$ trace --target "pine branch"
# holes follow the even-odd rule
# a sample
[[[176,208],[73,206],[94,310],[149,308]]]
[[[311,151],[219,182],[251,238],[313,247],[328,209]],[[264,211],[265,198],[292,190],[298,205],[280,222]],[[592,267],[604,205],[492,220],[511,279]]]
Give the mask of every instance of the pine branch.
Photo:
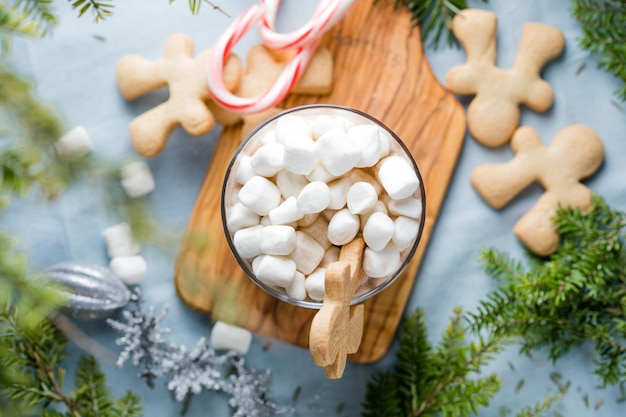
[[[545,350],[551,359],[556,361],[571,349],[588,341],[595,345],[595,372],[605,384],[625,383],[626,379],[626,265],[626,250],[624,246],[624,230],[626,226],[626,213],[611,209],[600,197],[594,196],[593,209],[584,213],[579,210],[560,209],[554,222],[562,238],[558,251],[542,264],[536,264],[525,271],[501,266],[512,263],[507,255],[493,251],[483,251],[484,268],[505,283],[500,288],[490,294],[481,304],[477,312],[470,315],[471,326],[475,329],[518,338],[522,353],[530,353],[537,350]]]
[[[411,18],[415,25],[419,25],[421,30],[421,34],[424,41],[430,40],[429,46],[436,49],[445,35],[448,45],[452,45],[456,40],[450,28],[452,20],[460,11],[468,7],[465,0],[393,0],[394,7],[403,6],[411,13]]]
[[[52,13],[51,0],[11,0],[0,3],[0,38],[2,42],[2,51],[7,51],[10,49],[11,39],[14,35],[20,35],[32,37],[39,37],[47,34],[57,23],[57,17]]]
[[[615,92],[622,100],[626,100],[626,3],[618,0],[572,0],[572,15],[580,22],[583,36],[578,39],[581,47],[600,57],[600,67],[621,79],[624,85]]]

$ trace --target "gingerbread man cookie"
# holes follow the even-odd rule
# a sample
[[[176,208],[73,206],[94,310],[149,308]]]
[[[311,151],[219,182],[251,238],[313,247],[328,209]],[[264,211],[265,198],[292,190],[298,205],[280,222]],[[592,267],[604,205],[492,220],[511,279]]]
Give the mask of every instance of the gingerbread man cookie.
[[[555,253],[560,239],[552,223],[558,207],[588,209],[592,203],[592,191],[579,181],[593,174],[600,166],[603,160],[603,145],[594,131],[584,125],[572,125],[558,132],[549,147],[544,147],[537,133],[531,127],[521,127],[514,134],[510,144],[516,156],[510,161],[503,164],[485,164],[475,169],[471,176],[471,184],[488,204],[497,209],[503,207],[515,196],[534,181],[538,181],[546,190],[536,203],[514,226],[514,233],[531,251],[543,257]]]
[[[467,63],[450,69],[446,75],[446,84],[451,91],[458,94],[476,94],[468,108],[468,127],[475,139],[486,146],[493,147],[506,143],[519,125],[520,119],[519,105],[523,104],[535,111],[540,112],[547,110],[553,103],[553,91],[549,84],[540,78],[540,71],[545,64],[560,55],[564,47],[564,38],[562,32],[553,27],[537,23],[525,23],[517,55],[513,68],[509,71],[502,70],[495,65],[496,57],[497,16],[491,12],[475,9],[467,9],[456,15],[452,23],[452,30],[464,47],[467,55]]]
[[[152,157],[161,152],[173,130],[180,124],[191,135],[199,136],[209,132],[216,122],[207,105],[210,96],[206,83],[205,69],[209,51],[205,51],[193,57],[194,47],[193,40],[182,34],[176,33],[167,38],[163,57],[153,62],[138,55],[128,55],[119,60],[116,69],[117,81],[123,96],[130,100],[166,86],[169,86],[169,97],[167,101],[135,118],[129,125],[131,140],[138,153],[146,157]],[[242,74],[242,62],[232,54],[227,61],[224,70],[224,80],[226,86],[231,92],[238,87]]]
[[[331,379],[337,379],[342,376],[346,365],[348,354],[356,353],[361,343],[364,323],[364,308],[362,304],[350,307],[351,301],[363,277],[362,265],[364,246],[363,238],[357,238],[342,247],[339,261],[331,263],[327,268],[325,278],[325,295],[322,307],[312,321],[309,340],[309,347],[315,363],[324,367],[325,375]]]

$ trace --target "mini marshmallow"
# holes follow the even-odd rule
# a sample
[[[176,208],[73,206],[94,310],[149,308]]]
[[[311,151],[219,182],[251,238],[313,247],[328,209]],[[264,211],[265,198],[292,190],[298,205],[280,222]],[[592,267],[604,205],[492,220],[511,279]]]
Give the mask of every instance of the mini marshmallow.
[[[263,254],[270,255],[288,255],[295,249],[297,241],[296,238],[296,233],[293,227],[284,225],[269,225],[262,228],[260,240],[260,249]]]
[[[147,265],[145,259],[139,255],[135,255],[133,256],[122,256],[114,257],[110,262],[109,266],[113,273],[129,285],[135,285],[144,281],[147,274]]]
[[[292,196],[288,198],[278,206],[270,211],[268,214],[271,224],[275,225],[282,224],[286,224],[294,222],[300,220],[304,216],[302,212],[299,211],[297,207],[297,198]]]
[[[274,285],[283,288],[290,284],[294,278],[296,270],[296,264],[290,259],[281,256],[267,255],[260,255],[255,258],[253,262],[253,271],[259,280],[268,285]]]
[[[388,276],[397,270],[401,264],[400,251],[393,245],[389,245],[381,251],[376,251],[370,248],[366,248],[364,252],[363,265],[364,272],[371,278],[380,278]]]
[[[347,194],[347,206],[350,212],[357,215],[367,213],[373,210],[378,201],[378,197],[376,191],[372,185],[366,182],[357,182],[350,187]]]
[[[321,181],[327,183],[337,178],[337,176],[330,173],[318,159],[317,159],[312,171],[306,176],[307,180],[312,182],[315,181]]]
[[[336,128],[330,130],[320,137],[316,142],[317,148],[317,156],[320,161],[330,173],[337,176],[345,174],[353,168],[361,157],[361,151],[359,145],[350,138],[345,131]]]
[[[258,225],[260,220],[259,216],[247,207],[240,202],[230,207],[228,211],[227,222],[228,229],[234,232],[240,229],[247,227]]]
[[[111,258],[123,256],[130,256],[139,254],[141,247],[139,243],[132,234],[130,226],[126,223],[121,223],[104,229],[101,233],[106,243],[108,255]]]
[[[390,200],[388,208],[390,213],[400,216],[404,216],[409,217],[415,219],[419,219],[422,214],[422,206],[421,201],[410,196],[409,198],[397,200]]]
[[[340,252],[340,248],[336,246],[331,246],[326,250],[321,262],[320,263],[321,267],[326,267],[332,263],[338,261],[339,259]]]
[[[143,161],[136,161],[127,164],[121,168],[121,184],[126,193],[129,197],[134,198],[146,195],[153,191],[155,187],[155,181],[148,164]]]
[[[323,216],[319,216],[311,225],[301,228],[300,230],[317,241],[326,251],[331,245],[331,243],[328,239],[327,232],[328,226],[328,222]]]
[[[361,152],[361,157],[355,166],[356,168],[372,167],[379,161],[380,155],[380,146],[381,142],[379,133],[380,129],[374,125],[357,125],[348,130],[348,136],[360,146]]]
[[[348,191],[352,183],[351,179],[347,177],[344,177],[331,182],[328,184],[330,193],[330,200],[328,208],[334,210],[338,210],[344,208],[346,204]]]
[[[395,231],[392,240],[395,246],[401,250],[407,248],[412,245],[417,236],[419,230],[420,222],[417,220],[402,216],[398,216],[394,222],[395,227]]]
[[[297,197],[297,207],[299,211],[305,214],[318,213],[326,209],[330,201],[330,193],[328,185],[326,183],[319,181],[314,181],[305,186]]]
[[[212,327],[210,339],[210,346],[214,349],[222,349],[234,351],[241,355],[245,355],[248,351],[252,340],[252,333],[246,329],[219,321],[217,321]]]
[[[236,170],[235,177],[235,181],[240,184],[244,184],[254,176],[257,175],[256,174],[251,164],[251,157],[246,155],[241,155],[238,159],[238,164]]]
[[[305,284],[305,276],[300,272],[296,270],[293,280],[285,288],[286,293],[290,298],[301,301],[305,299],[307,295]]]
[[[65,134],[53,144],[59,157],[64,160],[69,160],[82,157],[87,154],[94,148],[86,129],[81,126],[76,126]]]
[[[281,194],[276,185],[266,178],[259,176],[254,176],[243,185],[238,195],[241,202],[243,204],[258,215],[264,216],[268,214],[270,210],[278,206],[281,199]]]
[[[380,158],[383,158],[387,156],[391,151],[391,144],[393,139],[392,138],[388,132],[384,130],[380,130],[379,132],[380,146]]]
[[[238,254],[243,258],[252,258],[261,254],[261,237],[264,226],[260,225],[250,227],[241,229],[236,232],[233,237],[233,243]]]
[[[261,138],[260,141],[261,146],[264,145],[272,143],[277,143],[276,135],[275,130],[270,130],[266,132],[265,132]]]
[[[324,248],[314,239],[302,231],[296,231],[296,246],[294,251],[289,256],[296,264],[296,269],[306,275],[309,274],[317,268],[325,254]]]
[[[358,169],[354,169],[348,175],[352,182],[353,183],[362,182],[366,182],[373,186],[376,191],[377,195],[381,195],[383,188],[376,178],[367,172],[371,170]]]
[[[338,211],[337,211],[331,219],[328,225],[328,239],[332,244],[340,246],[348,243],[355,238],[359,230],[360,224],[360,220],[357,215],[353,214],[347,209],[343,209]]]
[[[308,294],[311,299],[315,301],[323,301],[325,293],[325,280],[326,268],[318,268],[306,278],[305,282],[305,286]]]
[[[313,130],[312,132],[312,127],[308,120],[302,117],[293,115],[285,115],[277,120],[275,132],[277,142],[284,144],[289,137],[297,133],[306,135],[312,138]]]
[[[310,136],[302,134],[294,133],[285,140],[284,149],[284,165],[285,169],[296,174],[306,175],[311,173],[316,163],[316,144]]]
[[[376,212],[371,215],[363,228],[363,239],[368,247],[375,251],[379,251],[384,249],[386,245],[390,242],[395,233],[395,226],[393,221],[390,217],[383,213]]]
[[[262,216],[260,219],[260,225],[265,226],[267,226],[272,225],[271,221],[269,217],[269,215],[265,216]]]
[[[386,206],[384,202],[380,200],[375,205],[373,210],[360,216],[361,225],[365,225],[371,216],[375,213],[382,213],[387,215],[389,214]]]
[[[392,199],[402,199],[407,198],[414,194],[419,186],[419,180],[411,164],[405,159],[399,156],[390,156],[381,161],[378,170],[378,179],[383,187]]]
[[[346,130],[346,126],[348,125],[348,121],[342,117],[335,117],[324,115],[320,115],[315,118],[312,123],[313,133],[315,138],[318,138],[322,136],[330,130],[334,128],[337,128],[342,130]]]
[[[285,199],[292,196],[297,197],[301,191],[309,182],[306,177],[298,174],[295,174],[286,170],[281,170],[276,176],[276,185]]]
[[[265,177],[271,177],[277,174],[284,166],[284,146],[279,143],[271,143],[262,146],[251,156],[250,163],[256,174]]]

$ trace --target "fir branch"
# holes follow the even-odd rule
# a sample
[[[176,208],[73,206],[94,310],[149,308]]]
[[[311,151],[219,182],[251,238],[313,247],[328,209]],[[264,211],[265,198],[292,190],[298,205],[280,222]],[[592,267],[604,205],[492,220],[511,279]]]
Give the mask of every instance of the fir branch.
[[[468,8],[466,0],[393,0],[394,7],[403,6],[411,13],[411,18],[415,25],[419,25],[421,30],[421,34],[424,41],[431,40],[429,45],[436,49],[445,35],[447,43],[451,45],[456,41],[450,27],[453,18],[462,10]]]
[[[78,9],[79,17],[83,16],[87,12],[91,12],[94,16],[94,22],[98,22],[108,17],[112,14],[112,10],[114,6],[112,3],[112,0],[68,0],[72,5],[72,9]]]
[[[626,3],[618,0],[573,0],[571,10],[574,17],[579,21],[583,34],[579,39],[581,47],[600,57],[600,66],[623,81],[623,85],[615,92],[622,100],[626,100]]]
[[[434,350],[428,341],[422,311],[418,309],[406,318],[399,339],[398,363],[394,371],[382,374],[375,374],[367,387],[363,416],[383,415],[388,416],[427,416],[440,414],[444,416],[468,416],[487,406],[490,400],[500,387],[501,381],[496,374],[483,375],[483,368],[504,345],[504,338],[492,337],[474,342],[467,342],[468,330],[462,323],[461,309],[456,309],[454,314],[438,347]],[[381,398],[381,390],[394,386],[385,396]]]
[[[505,254],[491,250],[483,251],[482,257],[484,268],[504,282],[500,288],[488,295],[487,300],[483,301],[476,312],[470,315],[471,326],[477,330],[483,330],[504,336],[517,337],[520,343],[521,352],[530,353],[536,350],[546,350],[550,358],[555,361],[571,349],[588,341],[595,345],[595,372],[605,384],[625,383],[626,379],[626,297],[626,252],[623,239],[626,226],[626,213],[611,209],[599,196],[594,196],[592,209],[584,213],[576,209],[559,209],[554,223],[563,239],[556,253],[542,264],[536,264],[524,271],[520,271],[518,267],[505,267],[514,262]]]
[[[49,32],[57,23],[57,17],[52,13],[51,0],[11,0],[0,3],[0,38],[2,42],[2,51],[9,51],[12,37],[16,35],[20,35],[32,37],[38,37],[43,36]]]

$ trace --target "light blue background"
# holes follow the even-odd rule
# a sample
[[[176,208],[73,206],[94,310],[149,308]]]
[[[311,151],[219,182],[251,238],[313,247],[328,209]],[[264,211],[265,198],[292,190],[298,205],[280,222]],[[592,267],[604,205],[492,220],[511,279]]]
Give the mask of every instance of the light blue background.
[[[166,98],[165,90],[127,103],[118,92],[113,69],[117,60],[127,53],[138,53],[153,60],[160,56],[166,36],[178,30],[194,38],[197,50],[208,49],[231,20],[204,5],[199,16],[192,16],[185,1],[180,0],[169,6],[166,0],[115,1],[114,16],[95,25],[88,16],[78,20],[66,1],[55,2],[61,21],[50,37],[35,41],[15,40],[12,57],[18,69],[35,80],[38,93],[61,113],[68,127],[84,125],[95,144],[94,154],[98,159],[115,160],[136,157],[127,134],[127,125],[132,118]],[[583,123],[594,129],[604,142],[606,157],[603,167],[586,183],[615,207],[626,211],[624,160],[626,154],[625,104],[614,98],[613,91],[621,85],[617,79],[596,68],[598,60],[579,48],[576,40],[581,34],[578,24],[570,15],[568,0],[535,0],[519,1],[491,0],[488,4],[471,0],[469,5],[494,11],[499,17],[498,65],[507,69],[513,64],[523,24],[531,20],[559,27],[566,37],[565,54],[547,66],[542,74],[555,91],[555,105],[542,115],[523,109],[522,124],[535,128],[547,145],[555,133],[570,124]],[[482,271],[477,260],[480,248],[495,247],[521,257],[523,250],[510,230],[517,219],[533,205],[542,191],[533,185],[501,211],[494,211],[479,198],[468,183],[471,171],[481,163],[507,161],[513,156],[507,145],[497,149],[484,148],[468,135],[420,270],[408,308],[420,307],[426,310],[431,339],[436,343],[455,305],[471,309],[496,283]],[[27,252],[35,270],[61,261],[79,261],[105,265],[108,261],[100,231],[120,220],[107,212],[97,188],[81,183],[66,192],[55,204],[43,204],[35,198],[13,204],[2,219],[2,227],[21,237],[20,248]],[[502,405],[515,411],[541,400],[555,385],[548,379],[551,372],[560,372],[573,386],[558,410],[565,416],[624,416],[625,406],[616,403],[618,389],[596,390],[597,381],[592,376],[591,348],[583,347],[553,366],[541,353],[530,359],[519,356],[514,348],[506,351],[488,368],[502,375],[506,383],[490,409],[481,411],[480,416],[497,416]],[[279,403],[288,404],[296,386],[302,386],[299,404],[311,402],[326,409],[321,415],[335,415],[338,404],[344,403],[343,416],[359,416],[366,383],[372,373],[393,366],[393,353],[374,365],[349,365],[340,381],[325,380],[322,370],[313,365],[309,351],[256,336],[246,362],[254,368],[269,368],[273,371],[272,398]],[[220,131],[218,127],[203,138],[193,138],[178,129],[162,154],[148,161],[158,185],[150,200],[155,215],[164,228],[183,233]],[[210,319],[186,309],[176,296],[172,280],[175,255],[150,246],[142,248],[151,272],[142,287],[148,305],[171,307],[165,324],[173,328],[171,341],[191,345],[200,337],[210,335]],[[162,383],[150,391],[135,375],[135,369],[105,366],[111,390],[118,395],[129,388],[142,395],[145,416],[178,416],[181,407],[171,399]],[[292,29],[307,20],[317,2],[285,0],[278,19],[280,30]],[[465,61],[463,49],[443,47],[426,52],[435,75],[442,81],[448,69]],[[193,400],[188,416],[226,416],[230,413],[222,396],[205,393]],[[102,323],[80,325],[89,335],[113,351],[117,334]],[[234,17],[253,1],[216,2]],[[257,37],[251,33],[235,50],[241,57]],[[513,393],[520,379],[526,380],[519,393]],[[71,370],[77,350],[73,348],[73,356],[66,362]],[[581,397],[589,395],[590,407],[586,407]],[[592,408],[598,401],[605,402],[596,412]],[[321,413],[301,411],[299,415],[317,415]],[[582,72],[575,74],[582,63],[586,64]]]

